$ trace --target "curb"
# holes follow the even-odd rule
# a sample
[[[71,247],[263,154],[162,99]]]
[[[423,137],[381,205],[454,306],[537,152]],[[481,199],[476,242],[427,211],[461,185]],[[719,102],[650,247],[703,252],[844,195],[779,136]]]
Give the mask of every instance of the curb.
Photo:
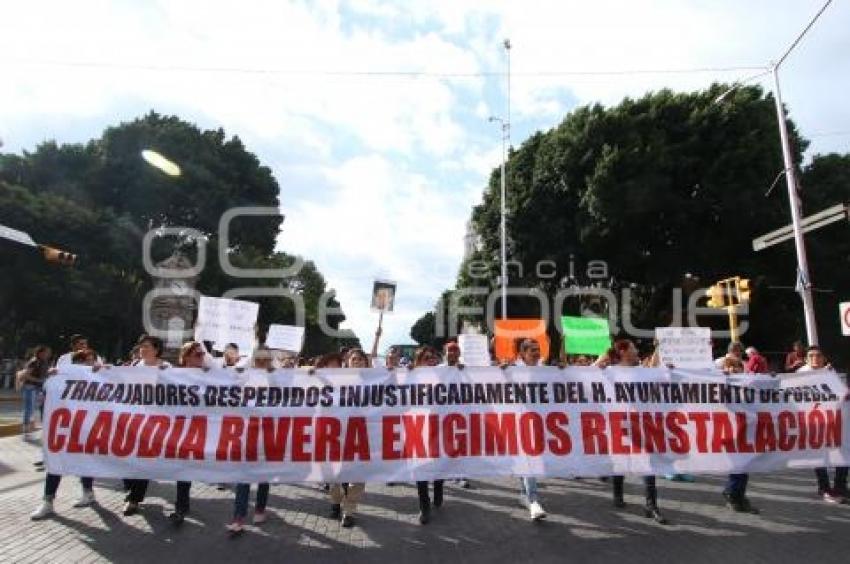
[[[0,438],[22,434],[22,425],[19,421],[18,423],[0,424]]]

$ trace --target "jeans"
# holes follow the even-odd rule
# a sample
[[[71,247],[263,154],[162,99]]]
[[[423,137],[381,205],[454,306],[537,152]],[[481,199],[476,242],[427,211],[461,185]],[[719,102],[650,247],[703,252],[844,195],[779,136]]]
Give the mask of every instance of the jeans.
[[[235,491],[234,512],[234,519],[243,519],[246,517],[249,503],[250,493],[250,484],[244,483],[238,483]],[[269,483],[259,483],[257,487],[255,510],[257,512],[263,512],[267,505],[268,498],[270,487]]]
[[[431,506],[431,500],[429,494],[429,481],[416,481],[420,507]],[[435,505],[442,505],[444,480],[435,480],[433,483]]]
[[[23,423],[25,426],[29,425],[37,406],[38,398],[40,394],[40,388],[33,385],[27,384],[22,387],[23,399]]]
[[[525,496],[529,503],[533,503],[538,501],[538,491],[536,478],[532,477],[520,477],[520,489],[521,495]]]
[[[829,473],[827,468],[824,467],[816,468],[815,472],[817,479],[819,492],[821,493],[832,490],[842,493],[847,492],[847,485],[848,467],[844,466],[835,468],[834,485],[833,489],[830,486]]]
[[[149,481],[144,479],[127,479],[125,484],[129,485],[129,490],[125,499],[126,502],[134,503],[138,504],[144,501]]]
[[[176,485],[176,495],[174,504],[176,513],[182,513],[184,514],[189,512],[190,504],[190,490],[193,482],[178,481]]]
[[[723,493],[736,500],[740,500],[744,498],[746,494],[746,489],[748,482],[749,474],[730,474]]]
[[[46,476],[44,494],[44,498],[47,500],[53,500],[60,484],[62,476],[57,474],[52,474],[48,473]],[[93,478],[89,477],[81,477],[80,479],[83,491],[91,491],[93,488]]]

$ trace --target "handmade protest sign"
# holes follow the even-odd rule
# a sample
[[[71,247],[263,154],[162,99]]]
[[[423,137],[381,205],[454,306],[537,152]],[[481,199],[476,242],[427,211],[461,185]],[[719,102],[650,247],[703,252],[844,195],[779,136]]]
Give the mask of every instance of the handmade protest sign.
[[[564,336],[565,350],[567,354],[581,354],[600,355],[605,353],[611,345],[610,331],[607,318],[577,317],[565,316],[561,318]]]
[[[305,329],[304,327],[275,324],[270,324],[265,343],[268,348],[284,350],[298,353],[302,349]]]
[[[713,367],[711,340],[711,328],[689,327],[665,327],[656,329],[657,344],[660,361],[663,365],[670,365],[680,368],[709,369]]]
[[[458,336],[458,343],[460,350],[460,362],[466,366],[491,366],[489,349],[487,336],[478,334],[462,334]]]
[[[221,350],[229,343],[236,343],[242,353],[249,354],[253,350],[255,343],[255,326],[260,304],[253,302],[223,298],[217,298],[206,296],[201,296],[198,307],[198,314],[195,326],[195,341],[213,341],[217,350]]]
[[[765,376],[727,377],[711,372],[612,367],[606,369],[538,367],[428,368],[389,372],[385,369],[300,370],[246,371],[120,367],[92,372],[90,368],[72,364],[47,381],[44,442],[47,469],[52,474],[237,483],[266,482],[375,482],[429,480],[449,477],[653,475],[674,473],[721,474],[769,471],[786,468],[850,465],[850,451],[845,440],[850,430],[850,402],[843,401],[847,390],[839,375],[825,370],[778,379]]]
[[[509,362],[516,359],[518,352],[518,343],[527,338],[535,340],[540,347],[542,359],[547,359],[549,355],[549,340],[546,330],[546,322],[542,319],[495,319],[494,324],[494,354],[499,362]]]
[[[394,307],[394,299],[397,285],[394,281],[380,280],[376,280],[373,285],[371,308],[376,311],[385,312],[392,312]]]

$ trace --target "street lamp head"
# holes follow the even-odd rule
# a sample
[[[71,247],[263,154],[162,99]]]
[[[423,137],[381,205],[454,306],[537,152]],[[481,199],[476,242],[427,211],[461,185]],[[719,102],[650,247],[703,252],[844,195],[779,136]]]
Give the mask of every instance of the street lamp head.
[[[507,38],[505,38],[503,42],[503,45],[506,50],[510,50],[511,48],[511,44],[509,39]]]

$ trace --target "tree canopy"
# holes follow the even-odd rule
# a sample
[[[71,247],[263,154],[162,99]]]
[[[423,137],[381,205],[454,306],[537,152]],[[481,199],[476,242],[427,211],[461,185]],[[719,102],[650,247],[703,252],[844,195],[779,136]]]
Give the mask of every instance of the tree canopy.
[[[510,154],[508,165],[508,224],[510,261],[509,278],[511,287],[539,288],[551,296],[561,288],[573,285],[631,290],[632,321],[643,329],[670,324],[673,287],[691,290],[737,274],[755,282],[746,341],[767,350],[783,351],[793,339],[804,337],[800,298],[794,293],[796,262],[792,241],[756,254],[750,240],[790,223],[784,180],[765,198],[765,192],[783,168],[773,97],[755,86],[739,88],[721,104],[715,101],[726,85],[716,84],[705,90],[691,93],[656,92],[606,108],[598,104],[577,108],[550,130],[536,133]],[[836,302],[850,289],[846,266],[850,258],[848,243],[837,238],[834,226],[806,236],[815,287],[832,291],[816,293],[821,342],[830,352],[839,353]],[[788,119],[794,159],[800,171],[805,215],[847,200],[850,189],[850,156],[816,156],[808,166],[800,166],[806,142]],[[481,203],[472,211],[472,221],[483,243],[471,260],[490,269],[484,283],[495,289],[499,266],[499,168],[494,169]],[[539,316],[537,301],[519,297],[509,298],[510,317]],[[455,288],[480,285],[481,280],[470,277],[464,264]],[[588,261],[605,261],[606,276],[587,276]],[[562,313],[578,313],[588,301],[567,299]],[[541,277],[535,267],[545,260],[551,276]],[[722,318],[713,323],[723,328]]]
[[[327,289],[325,279],[309,259],[298,273],[288,278],[236,279],[227,276],[218,265],[219,221],[224,212],[236,206],[279,207],[279,186],[268,166],[263,166],[235,135],[228,139],[222,129],[203,130],[174,116],[163,116],[152,112],[136,120],[108,128],[101,137],[82,144],[41,143],[33,152],[0,155],[0,224],[28,232],[38,242],[80,255],[79,267],[63,268],[49,265],[28,249],[4,243],[0,261],[0,346],[6,354],[23,355],[24,348],[41,342],[65,348],[64,338],[73,333],[85,333],[100,352],[111,357],[125,354],[142,329],[142,299],[153,284],[142,263],[142,240],[147,230],[165,227],[184,227],[200,231],[206,245],[207,265],[197,281],[197,289],[204,295],[219,296],[229,289],[244,286],[281,286],[300,295],[306,304],[307,329],[306,354],[325,352],[339,344],[317,328],[319,303]],[[227,254],[234,265],[246,268],[280,268],[290,265],[297,257],[274,250],[283,218],[275,215],[234,219],[230,229]],[[261,303],[259,325],[295,322],[294,304],[286,299],[244,297]],[[155,262],[167,258],[177,247],[194,258],[199,242],[191,237],[155,238],[152,253]],[[151,148],[180,164],[181,176],[169,177],[144,162],[139,152]],[[329,325],[335,329],[345,316],[329,316]],[[325,305],[332,309],[340,306],[331,296]]]

